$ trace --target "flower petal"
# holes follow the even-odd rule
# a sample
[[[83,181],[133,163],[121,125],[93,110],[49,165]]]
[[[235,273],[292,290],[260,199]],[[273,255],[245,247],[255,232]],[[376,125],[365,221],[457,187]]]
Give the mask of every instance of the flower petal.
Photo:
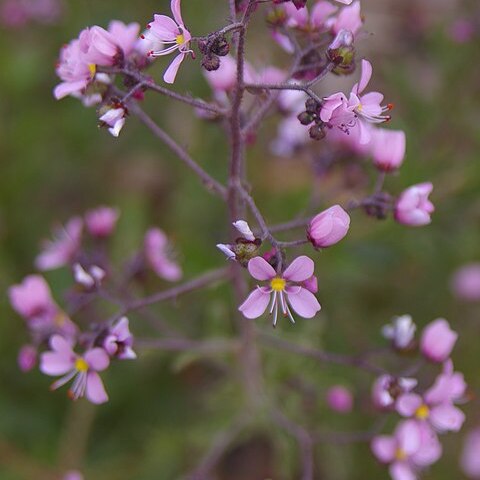
[[[296,313],[304,318],[310,318],[314,317],[317,312],[320,311],[321,307],[317,299],[311,292],[302,287],[298,293],[292,293],[287,291],[287,298],[290,304]]]
[[[107,353],[104,349],[100,348],[94,348],[89,350],[85,353],[84,358],[90,368],[91,369],[97,371],[102,371],[109,367],[109,357]]]
[[[423,402],[421,397],[418,395],[413,393],[409,393],[400,396],[397,400],[396,407],[397,412],[401,415],[405,417],[410,417],[414,415],[416,410],[421,406]]]
[[[360,94],[365,89],[369,82],[371,78],[372,74],[372,67],[371,63],[367,60],[363,59],[361,63],[361,76],[358,85],[356,94]]]
[[[382,435],[383,436],[378,436],[373,439],[371,445],[371,449],[373,453],[378,460],[383,463],[390,463],[394,460],[395,456],[396,448],[396,440],[392,436],[388,436]]]
[[[262,315],[265,311],[269,303],[270,299],[270,294],[267,289],[256,288],[254,291],[252,291],[245,301],[240,305],[239,309],[246,318],[252,319],[257,318]]]
[[[314,272],[314,264],[313,260],[306,256],[299,256],[288,267],[283,274],[283,278],[290,281],[299,282],[305,281],[312,277]]]
[[[171,0],[171,10],[175,20],[178,24],[183,26],[184,25],[181,13],[181,0]]]
[[[165,72],[163,78],[166,83],[173,84],[175,80],[178,70],[185,57],[185,53],[180,53],[171,63]]]
[[[63,375],[72,370],[74,366],[75,358],[71,356],[60,353],[54,352],[46,352],[40,355],[40,371],[46,375],[55,376]]]
[[[248,264],[248,270],[251,276],[256,279],[262,281],[269,280],[275,277],[276,273],[272,266],[262,257],[258,256],[251,259]]]
[[[85,395],[87,399],[91,402],[95,404],[100,404],[104,403],[108,401],[108,396],[106,392],[102,381],[99,375],[95,372],[91,371],[87,373],[86,390]]]

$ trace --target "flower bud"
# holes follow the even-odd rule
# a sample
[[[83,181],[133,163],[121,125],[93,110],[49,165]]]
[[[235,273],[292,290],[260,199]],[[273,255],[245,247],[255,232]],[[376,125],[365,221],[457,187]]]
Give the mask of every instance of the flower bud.
[[[25,345],[21,347],[21,348],[18,354],[17,363],[19,367],[22,372],[27,372],[31,370],[35,367],[37,360],[37,350],[34,346],[30,345]]]
[[[394,348],[398,350],[408,350],[412,345],[416,329],[416,325],[414,324],[410,315],[402,315],[404,316],[397,317],[393,319],[391,324],[385,325],[382,329],[382,335],[391,341]]]
[[[315,140],[319,140],[324,139],[326,135],[323,124],[316,124],[311,126],[309,130],[309,137]]]
[[[314,99],[310,97],[305,101],[305,104],[306,112],[313,115],[314,114],[318,115],[320,111],[321,107],[321,105]]]
[[[220,59],[217,55],[211,54],[206,54],[202,59],[201,65],[204,68],[208,71],[214,71],[219,69],[220,65]]]
[[[468,301],[476,301],[480,300],[480,263],[472,263],[459,268],[454,274],[451,283],[451,288],[454,295],[460,299]]]
[[[219,56],[225,56],[229,54],[230,50],[230,46],[225,36],[220,36],[215,39],[212,44],[210,50],[213,54],[215,54]]]
[[[337,385],[332,387],[328,390],[326,399],[329,407],[333,410],[339,413],[348,413],[352,410],[353,406],[353,398],[351,392],[346,388],[340,385]]]
[[[314,120],[314,117],[309,113],[305,111],[306,112],[301,112],[297,117],[301,124],[306,126],[311,124]]]
[[[420,343],[420,349],[422,354],[431,361],[437,363],[441,363],[445,361],[449,358],[458,337],[458,334],[450,328],[449,323],[444,319],[437,319],[426,326],[423,331]]]
[[[338,205],[335,205],[315,216],[311,221],[307,229],[307,237],[308,239],[316,249],[321,248],[326,248],[335,244],[345,237],[349,229],[350,223],[350,218],[348,214],[343,208]]]
[[[431,214],[435,209],[433,204],[429,201],[428,197],[434,186],[429,182],[419,184],[414,185],[406,189],[399,197],[396,203],[394,215],[397,222],[410,226],[421,226],[429,224],[431,221]]]
[[[377,378],[372,387],[372,401],[375,407],[380,410],[391,410],[394,408],[396,400],[402,394],[410,392],[418,383],[416,379],[412,378],[396,378],[390,375],[386,374]]]

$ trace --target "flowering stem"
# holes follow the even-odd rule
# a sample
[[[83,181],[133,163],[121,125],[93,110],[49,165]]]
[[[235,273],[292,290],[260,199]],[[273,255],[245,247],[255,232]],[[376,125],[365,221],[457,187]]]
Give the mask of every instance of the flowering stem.
[[[223,115],[225,112],[215,105],[204,101],[200,99],[196,99],[188,96],[177,93],[157,84],[149,77],[138,71],[127,69],[129,68],[117,68],[113,67],[107,68],[105,67],[99,70],[100,72],[111,73],[116,73],[125,75],[134,79],[145,88],[161,94],[194,107],[208,111],[217,115]],[[138,88],[137,84],[134,88]]]
[[[226,280],[229,276],[230,271],[228,267],[218,269],[208,272],[200,276],[181,285],[165,290],[144,298],[132,301],[127,303],[116,316],[119,318],[127,314],[128,312],[142,309],[146,306],[177,298],[179,296],[218,282],[222,280]]]
[[[271,335],[262,333],[260,336],[260,340],[264,345],[272,347],[295,354],[306,356],[319,360],[321,362],[355,367],[367,371],[376,375],[379,375],[387,373],[383,368],[370,364],[361,356],[350,356],[319,350],[311,347],[295,344]]]
[[[188,153],[187,151],[174,140],[160,127],[140,108],[136,102],[130,102],[129,107],[130,111],[133,113],[161,140],[192,170],[196,173],[208,190],[213,192],[226,199],[227,192],[226,188],[216,180],[209,175]]]

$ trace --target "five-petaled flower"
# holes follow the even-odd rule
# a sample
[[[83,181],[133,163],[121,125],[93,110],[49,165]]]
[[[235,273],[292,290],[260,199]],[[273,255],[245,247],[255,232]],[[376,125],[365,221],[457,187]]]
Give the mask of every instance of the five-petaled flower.
[[[279,305],[284,315],[289,317],[291,321],[295,323],[290,307],[300,316],[306,318],[312,318],[321,308],[317,298],[301,283],[311,279],[314,273],[314,263],[308,256],[301,256],[296,258],[282,274],[278,274],[268,262],[261,257],[255,257],[248,262],[248,270],[255,279],[262,281],[268,281],[268,286],[257,287],[242,304],[239,309],[246,318],[257,318],[263,314],[270,302],[270,313],[273,313],[273,325],[276,326]]]
[[[173,15],[173,19],[164,15],[154,15],[154,21],[148,24],[148,31],[145,36],[147,40],[154,42],[160,42],[168,48],[149,52],[149,56],[156,57],[170,54],[177,50],[179,51],[179,55],[173,60],[165,72],[163,78],[166,83],[174,83],[178,70],[186,55],[190,53],[189,43],[192,37],[190,32],[184,25],[181,13],[180,0],[171,0],[171,10]]]
[[[73,379],[72,387],[69,390],[69,396],[74,400],[84,396],[91,402],[97,404],[105,403],[108,399],[103,383],[97,372],[105,370],[109,365],[110,360],[106,351],[102,348],[93,348],[88,350],[81,356],[74,352],[72,344],[60,335],[53,335],[49,341],[51,350],[46,352],[41,355],[40,369],[44,374],[52,376],[63,376],[51,385],[51,389],[54,390],[64,385],[68,382]]]

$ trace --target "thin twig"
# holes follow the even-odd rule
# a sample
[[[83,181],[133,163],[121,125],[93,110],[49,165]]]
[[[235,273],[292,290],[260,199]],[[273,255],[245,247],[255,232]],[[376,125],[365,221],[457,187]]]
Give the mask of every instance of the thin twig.
[[[209,175],[188,153],[187,151],[174,140],[155,122],[140,108],[136,102],[131,102],[129,105],[129,110],[138,117],[143,124],[144,124],[177,155],[179,159],[183,161],[190,169],[196,173],[208,190],[213,192],[225,199],[227,194],[226,188],[216,180]]]

